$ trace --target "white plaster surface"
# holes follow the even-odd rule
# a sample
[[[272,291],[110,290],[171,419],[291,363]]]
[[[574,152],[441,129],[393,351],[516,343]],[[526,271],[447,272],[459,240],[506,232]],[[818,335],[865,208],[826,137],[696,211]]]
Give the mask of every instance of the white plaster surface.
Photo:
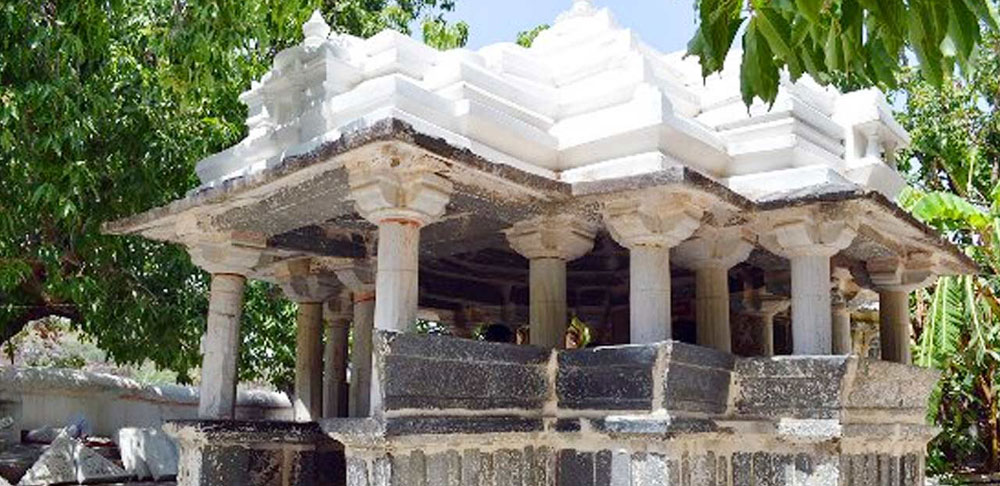
[[[234,147],[199,162],[197,172],[205,186],[261,170],[284,157],[302,154],[353,129],[390,116],[406,121],[424,132],[493,160],[548,177],[577,181],[599,179],[655,170],[678,163],[733,182],[733,189],[750,195],[761,192],[754,182],[737,178],[792,169],[828,169],[854,184],[895,196],[896,183],[886,183],[888,172],[854,169],[867,165],[866,157],[882,158],[909,143],[880,92],[869,90],[844,96],[805,77],[794,83],[784,76],[774,106],[756,102],[748,110],[739,97],[739,55],[730,56],[722,73],[703,80],[697,60],[679,53],[661,53],[642,42],[634,32],[618,24],[610,10],[579,1],[527,48],[503,42],[478,49],[435,50],[390,29],[367,39],[332,33],[316,18],[304,27],[305,41],[276,55],[272,69],[240,97],[248,107],[248,137]],[[768,191],[800,189],[805,179],[782,177],[759,179]],[[866,147],[877,139],[878,149]]]
[[[120,429],[128,427],[157,428],[166,421],[198,418],[199,393],[197,388],[174,385],[147,386],[130,379],[110,375],[74,370],[4,367],[0,373],[0,401],[20,404],[20,414],[14,428],[28,430],[49,426],[64,426],[73,417],[84,417],[96,436],[114,437]],[[287,420],[292,418],[290,401],[284,394],[260,390],[240,390],[237,396],[236,417],[242,419],[264,419]]]
[[[728,278],[728,267],[716,266],[703,266],[695,270],[696,296],[695,307],[697,336],[697,344],[726,352],[731,352],[730,308]]]
[[[810,255],[794,255],[790,257],[792,286],[791,291],[791,315],[792,321],[793,355],[826,355],[832,352],[832,324],[830,287],[830,257],[826,255]]]

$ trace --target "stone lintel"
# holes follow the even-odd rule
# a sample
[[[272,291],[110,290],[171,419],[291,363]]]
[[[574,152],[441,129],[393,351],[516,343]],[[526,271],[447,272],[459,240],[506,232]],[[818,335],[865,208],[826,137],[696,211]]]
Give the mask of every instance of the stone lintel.
[[[748,258],[754,247],[747,232],[742,227],[728,227],[720,228],[712,226],[704,226],[696,232],[694,237],[681,243],[672,250],[672,263],[694,270],[705,268],[715,268],[728,269],[744,261]]]
[[[550,258],[570,261],[580,257],[592,250],[597,229],[594,224],[577,215],[571,214],[560,214],[551,216],[543,216],[519,222],[506,231],[507,240],[514,251],[528,259]]]
[[[704,209],[693,202],[689,196],[652,193],[609,201],[604,204],[603,217],[605,224],[614,240],[628,249],[637,246],[673,247],[690,237],[701,224]]]
[[[445,168],[443,162],[425,155],[416,155],[396,150],[386,145],[374,159],[350,160],[345,165],[349,175],[350,194],[360,215],[370,222],[377,225],[386,221],[407,221],[424,227],[443,216],[454,187],[452,182],[437,173]]]
[[[934,270],[934,258],[928,253],[914,253],[904,257],[892,257],[870,260],[865,264],[871,281],[879,290],[899,291],[908,292],[931,285],[937,276]]]

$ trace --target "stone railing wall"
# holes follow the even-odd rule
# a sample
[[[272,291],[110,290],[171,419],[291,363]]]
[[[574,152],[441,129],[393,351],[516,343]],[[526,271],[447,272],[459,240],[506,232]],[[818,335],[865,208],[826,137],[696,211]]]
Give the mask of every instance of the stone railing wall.
[[[11,416],[15,419],[14,436],[7,437],[16,439],[16,432],[48,426],[65,426],[69,420],[84,417],[96,435],[113,436],[122,427],[158,427],[168,420],[196,419],[198,412],[198,391],[194,388],[174,385],[160,386],[146,386],[132,380],[111,375],[73,370],[5,367],[0,370],[0,415]],[[292,416],[290,401],[284,394],[264,391],[240,391],[236,414],[241,418],[260,420],[290,420]]]
[[[806,484],[846,486],[856,484],[922,486],[924,449],[934,430],[924,423],[924,406],[937,373],[913,367],[843,356],[758,358],[746,359],[678,342],[566,351],[554,351],[427,336],[380,334],[377,339],[376,363],[382,407],[377,418],[364,420],[337,419],[322,423],[328,434],[345,445],[348,486],[417,485],[533,485],[585,486],[626,485],[739,486]]]

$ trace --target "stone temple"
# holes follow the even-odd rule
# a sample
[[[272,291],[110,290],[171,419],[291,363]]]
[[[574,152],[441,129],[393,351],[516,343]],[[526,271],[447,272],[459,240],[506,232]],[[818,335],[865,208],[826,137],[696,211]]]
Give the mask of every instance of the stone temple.
[[[775,484],[922,486],[925,445],[936,431],[925,423],[925,403],[938,374],[910,365],[908,293],[942,275],[975,273],[973,262],[892,202],[904,185],[892,154],[909,142],[882,95],[872,90],[843,94],[806,79],[783,82],[774,106],[742,104],[736,58],[722,74],[702,79],[696,59],[655,51],[586,0],[577,0],[527,49],[510,43],[441,52],[391,30],[365,40],[333,32],[317,13],[303,27],[305,41],[276,55],[273,69],[243,94],[249,134],[242,142],[197,164],[201,186],[179,201],[105,226],[106,232],[184,244],[195,263],[213,275],[202,371],[199,421],[170,423],[168,430],[181,443],[180,485],[771,486]],[[299,304],[294,422],[233,421],[243,287],[248,278],[275,282]],[[529,346],[462,339],[483,323],[502,323],[527,338]],[[881,314],[867,335],[850,316],[854,305],[877,296]],[[565,349],[568,323],[574,315],[589,326],[595,347]],[[423,319],[451,328],[454,336],[430,336],[415,331]]]

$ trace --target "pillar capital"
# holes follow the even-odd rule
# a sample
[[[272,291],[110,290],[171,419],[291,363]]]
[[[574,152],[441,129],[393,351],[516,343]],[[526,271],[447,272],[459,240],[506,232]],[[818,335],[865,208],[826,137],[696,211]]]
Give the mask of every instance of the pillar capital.
[[[355,201],[356,208],[362,217],[376,225],[388,221],[409,222],[421,227],[431,223],[443,216],[453,190],[453,183],[436,173],[433,164],[424,162],[422,158],[403,163],[393,158],[388,164],[378,163],[374,167],[354,165],[348,168],[349,174],[350,197]]]
[[[926,253],[915,253],[904,257],[896,256],[869,260],[866,264],[870,280],[880,290],[908,292],[931,285],[937,276],[933,270],[934,264],[933,257]]]
[[[790,258],[800,256],[822,256],[829,257],[846,248],[852,243],[857,233],[853,225],[846,221],[840,220],[833,221],[806,217],[783,221],[774,225],[765,239],[769,244],[770,249],[783,256]]]
[[[324,318],[330,327],[346,327],[353,319],[353,303],[352,294],[350,290],[345,290],[327,300],[324,306]]]
[[[694,238],[689,239],[681,243],[673,249],[673,262],[688,269],[697,270],[703,268],[713,268],[728,269],[747,259],[755,246],[747,239],[742,228],[738,227],[719,228],[710,226],[704,226],[696,233]]]
[[[765,318],[772,318],[776,315],[788,310],[791,304],[791,300],[786,297],[775,295],[762,295],[756,304],[750,307],[749,313],[753,315]]]
[[[612,237],[621,245],[629,249],[640,246],[674,247],[691,236],[700,225],[704,211],[681,196],[646,195],[631,199],[611,201],[604,204],[603,219]]]
[[[282,261],[276,264],[274,268],[274,278],[283,291],[290,300],[300,303],[322,303],[340,292],[342,288],[333,273],[327,271],[313,258],[307,257]]]
[[[199,242],[188,245],[188,252],[192,261],[195,265],[212,274],[234,274],[246,277],[260,267],[270,262],[269,256],[263,248],[250,247],[230,242]]]
[[[519,222],[506,231],[506,237],[511,247],[518,253],[528,259],[551,258],[569,261],[576,259],[592,250],[597,228],[591,223],[576,215],[563,214],[552,216],[543,216]]]

